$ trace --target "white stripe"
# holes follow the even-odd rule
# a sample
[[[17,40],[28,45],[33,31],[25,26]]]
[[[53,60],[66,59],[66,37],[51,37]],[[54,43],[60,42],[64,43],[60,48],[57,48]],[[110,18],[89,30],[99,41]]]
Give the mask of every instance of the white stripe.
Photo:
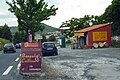
[[[13,67],[14,66],[9,66],[7,69],[2,75],[7,75]]]
[[[21,63],[20,61],[17,67],[17,70],[19,70],[21,65]]]
[[[20,59],[18,58],[14,61],[18,61]]]

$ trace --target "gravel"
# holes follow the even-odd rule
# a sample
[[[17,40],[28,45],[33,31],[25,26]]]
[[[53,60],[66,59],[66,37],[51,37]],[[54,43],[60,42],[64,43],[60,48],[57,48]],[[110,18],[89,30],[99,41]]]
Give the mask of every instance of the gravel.
[[[119,48],[117,49],[113,48],[97,49],[80,50],[74,50],[67,48],[62,48],[64,49],[59,49],[59,54],[58,56],[54,56],[48,57],[43,58],[45,63],[46,62],[49,63],[49,67],[50,66],[57,71],[58,75],[57,77],[60,77],[57,79],[64,80],[120,80],[120,59],[119,61],[120,57],[119,58],[120,54],[120,50]]]

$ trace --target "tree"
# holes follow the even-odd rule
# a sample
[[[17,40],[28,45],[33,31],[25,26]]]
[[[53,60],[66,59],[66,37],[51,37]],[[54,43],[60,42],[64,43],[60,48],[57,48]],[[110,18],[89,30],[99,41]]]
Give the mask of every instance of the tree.
[[[2,26],[0,26],[0,39],[2,36]]]
[[[21,42],[21,38],[19,32],[16,32],[14,35],[14,36],[13,40],[14,44],[19,43]]]
[[[25,31],[19,31],[20,38],[21,42],[23,42],[27,41],[26,34],[25,36]]]
[[[102,16],[86,15],[82,18],[72,18],[72,19],[62,23],[62,26],[61,24],[60,28],[63,27],[70,27],[70,29],[66,30],[64,30],[64,35],[67,37],[72,37],[74,35],[74,31],[76,31],[90,26],[98,24],[105,23],[104,18],[103,20]]]
[[[105,11],[103,15],[102,14],[103,19],[105,19],[108,23],[112,23],[112,28],[113,36],[116,35],[120,35],[120,0],[113,0],[111,5],[108,6]]]
[[[42,37],[44,39],[40,40],[43,42],[47,42],[46,36],[43,34]]]
[[[51,35],[48,40],[51,41],[56,41],[56,39],[54,35]]]
[[[40,25],[41,21],[50,19],[50,16],[55,16],[56,14],[56,10],[59,8],[55,8],[54,5],[53,5],[48,8],[48,4],[43,1],[45,0],[12,0],[12,1],[11,3],[7,1],[6,2],[10,7],[8,10],[12,12],[18,19],[18,26],[19,30],[25,32],[27,38],[29,33],[30,33],[34,35],[34,33],[40,30],[42,31],[44,28],[41,24]]]
[[[17,32],[14,34],[13,40],[14,44],[23,42],[27,41],[27,38],[25,36],[25,32],[21,31]]]
[[[69,29],[65,30],[63,31],[65,32],[63,32],[66,37],[72,37],[74,35],[74,31],[77,30],[82,29],[83,26],[82,25],[79,19],[77,18],[72,18],[72,19],[62,23],[62,26],[61,24],[60,28],[63,27],[69,27]]]
[[[2,29],[2,33],[1,37],[8,40],[12,41],[12,35],[10,29],[7,24],[5,24]]]

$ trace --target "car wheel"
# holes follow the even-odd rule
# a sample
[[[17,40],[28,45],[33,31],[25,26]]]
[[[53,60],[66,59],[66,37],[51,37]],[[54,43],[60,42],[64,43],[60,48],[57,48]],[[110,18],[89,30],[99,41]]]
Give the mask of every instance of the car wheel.
[[[6,51],[3,51],[3,53],[6,53]]]
[[[59,54],[56,52],[55,51],[54,56]]]
[[[7,53],[7,51],[4,51],[4,53]]]

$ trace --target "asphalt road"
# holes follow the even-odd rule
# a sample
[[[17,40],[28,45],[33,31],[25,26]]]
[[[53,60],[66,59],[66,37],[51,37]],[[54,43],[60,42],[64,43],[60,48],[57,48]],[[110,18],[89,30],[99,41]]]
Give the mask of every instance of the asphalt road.
[[[48,63],[48,65],[55,69],[59,75],[57,79],[60,80],[120,80],[120,48],[114,49],[116,48],[109,48],[93,49],[85,49],[77,50],[73,50],[69,48],[62,48],[64,49],[59,49],[59,55],[57,56],[45,57],[44,60],[45,63]]]
[[[0,80],[16,80],[18,79],[15,79],[15,75],[17,72],[16,73],[17,69],[17,66],[20,60],[19,59],[20,53],[20,49],[17,49],[16,53],[5,53],[4,55],[2,51],[0,51]]]
[[[59,55],[57,56],[48,56],[43,58],[42,61],[42,73],[41,77],[35,78],[23,78],[23,76],[18,73],[17,67],[20,61],[19,57],[20,55],[20,50],[18,49],[16,53],[12,53],[4,54],[1,52],[0,53],[0,80],[120,80],[120,48],[112,48],[94,49],[78,49],[74,50],[70,48],[59,48],[58,51]]]

